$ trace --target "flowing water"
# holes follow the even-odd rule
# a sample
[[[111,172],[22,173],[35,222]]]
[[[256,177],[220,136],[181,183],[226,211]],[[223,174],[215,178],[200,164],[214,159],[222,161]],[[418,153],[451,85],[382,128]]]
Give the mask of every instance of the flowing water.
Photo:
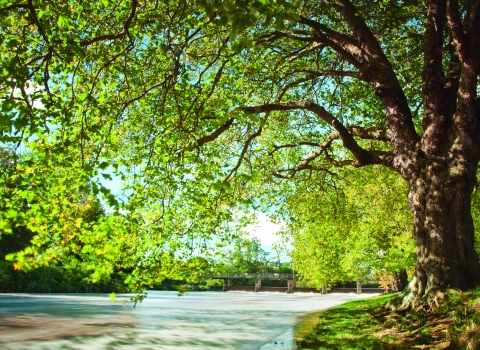
[[[264,350],[295,349],[294,339],[311,329],[319,315],[314,313],[350,300],[367,297],[372,295],[299,293],[291,294],[276,293],[220,292],[194,292],[179,297],[176,292],[149,291],[146,299],[134,308],[132,304],[122,305],[121,300],[129,296],[118,295],[116,302],[112,302],[106,294],[0,294],[0,349],[73,349],[77,350],[90,349],[233,349],[260,349]]]

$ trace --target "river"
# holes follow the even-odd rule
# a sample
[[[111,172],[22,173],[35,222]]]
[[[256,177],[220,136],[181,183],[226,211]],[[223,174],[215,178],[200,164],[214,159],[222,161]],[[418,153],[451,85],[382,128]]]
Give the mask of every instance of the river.
[[[146,299],[134,308],[132,304],[122,305],[121,301],[127,295],[119,295],[114,303],[104,294],[0,294],[0,349],[33,349],[37,350],[64,349],[86,350],[97,349],[226,349],[253,349],[273,350],[282,349],[295,349],[293,339],[296,324],[304,322],[306,314],[329,308],[351,300],[368,297],[372,295],[297,293],[293,294],[275,293],[224,292],[193,292],[179,297],[176,292],[149,291]]]

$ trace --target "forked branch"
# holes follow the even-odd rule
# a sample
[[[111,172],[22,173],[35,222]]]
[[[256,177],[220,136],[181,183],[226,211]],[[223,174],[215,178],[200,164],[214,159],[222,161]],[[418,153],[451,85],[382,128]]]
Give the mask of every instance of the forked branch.
[[[130,13],[124,24],[123,29],[119,32],[115,34],[109,34],[96,37],[89,40],[83,41],[80,44],[81,46],[86,47],[93,44],[97,42],[103,41],[114,40],[122,38],[126,36],[130,37],[129,29],[134,18],[136,14],[136,9],[138,5],[138,0],[132,0]]]
[[[345,147],[350,150],[357,160],[361,163],[369,163],[369,153],[363,149],[358,145],[353,136],[343,124],[334,117],[334,116],[319,105],[315,103],[306,101],[298,101],[294,102],[288,102],[260,105],[261,106],[245,107],[241,109],[247,113],[265,113],[275,111],[302,110],[307,110],[314,113],[328,124],[332,126],[342,140]]]
[[[339,161],[334,159],[329,152],[333,142],[341,137],[337,131],[333,131],[322,144],[318,144],[309,142],[301,142],[297,144],[290,144],[279,146],[275,146],[273,151],[269,153],[272,154],[276,151],[285,148],[290,148],[305,145],[313,146],[318,145],[317,149],[305,157],[298,165],[293,168],[280,170],[273,173],[274,176],[287,179],[291,179],[299,172],[303,170],[325,170],[322,168],[318,168],[312,165],[311,163],[322,156],[331,164],[337,167],[350,166],[360,166],[367,165],[366,163],[362,163],[357,160],[343,160]],[[376,139],[384,141],[389,141],[389,135],[386,130],[370,128],[353,127],[351,129],[352,133],[359,137],[367,139]],[[370,158],[369,164],[381,164],[390,167],[392,166],[392,154],[388,151],[374,151],[364,151],[369,154]],[[287,175],[282,175],[286,172],[290,173]]]

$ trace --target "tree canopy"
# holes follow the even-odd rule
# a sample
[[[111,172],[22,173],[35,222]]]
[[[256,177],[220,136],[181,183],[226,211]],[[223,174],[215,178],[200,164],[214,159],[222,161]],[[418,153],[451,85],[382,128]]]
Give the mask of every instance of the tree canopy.
[[[354,1],[344,0],[312,2],[308,0],[210,1],[25,1],[1,1],[0,12],[2,116],[0,140],[39,155],[17,165],[17,173],[23,174],[27,188],[9,193],[0,225],[5,230],[12,220],[25,223],[36,233],[31,248],[15,258],[23,265],[43,263],[80,248],[70,243],[74,235],[85,241],[85,246],[116,265],[115,260],[126,261],[135,272],[141,265],[148,277],[186,263],[193,251],[210,251],[207,242],[212,235],[227,238],[232,236],[233,207],[241,211],[255,204],[247,183],[271,183],[291,179],[311,179],[313,172],[333,177],[336,167],[381,165],[399,174],[408,183],[408,200],[413,216],[417,253],[416,273],[402,306],[422,305],[421,298],[440,288],[468,289],[480,283],[480,269],[473,245],[474,233],[470,205],[479,157],[479,142],[480,4],[479,0],[415,0]],[[115,212],[93,228],[78,220],[76,203],[81,196],[99,196]],[[99,180],[119,176],[124,184],[124,196],[114,196]],[[27,200],[27,210],[15,210]]]
[[[365,280],[366,278],[386,274],[391,275],[397,272],[413,268],[415,261],[415,246],[412,235],[411,217],[405,200],[407,188],[398,176],[377,167],[372,169],[365,169],[350,171],[346,169],[339,173],[338,179],[326,188],[321,188],[313,183],[307,183],[303,188],[297,189],[296,196],[292,196],[288,202],[284,216],[289,222],[289,233],[293,238],[293,262],[303,279],[314,284],[319,288],[324,284],[332,285],[338,281]]]

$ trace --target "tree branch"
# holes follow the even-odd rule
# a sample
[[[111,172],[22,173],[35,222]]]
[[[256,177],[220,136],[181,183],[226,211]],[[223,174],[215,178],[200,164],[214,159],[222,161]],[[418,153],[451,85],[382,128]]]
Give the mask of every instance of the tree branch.
[[[297,70],[294,72],[301,72],[305,73],[310,74],[310,79],[312,78],[324,76],[349,77],[356,78],[360,78],[360,72],[354,71],[331,70],[316,71],[312,70]]]
[[[290,169],[286,169],[275,172],[273,175],[280,178],[289,179],[293,178],[299,171],[306,170],[325,170],[322,168],[317,168],[311,165],[311,162],[318,158],[323,154],[326,160],[333,165],[337,167],[350,166],[354,166],[356,167],[373,164],[381,164],[390,167],[393,165],[393,156],[391,152],[387,151],[364,151],[370,155],[369,163],[363,163],[356,160],[348,160],[338,161],[332,158],[328,151],[334,141],[340,138],[339,132],[332,132],[323,143],[319,145],[317,149],[304,158],[296,167]],[[302,144],[312,145],[310,146],[317,145],[314,143],[303,142],[295,145],[291,145],[275,146],[275,150],[271,152],[271,154],[277,150],[283,148],[297,147]],[[289,175],[281,175],[280,172],[289,172]],[[374,131],[372,130],[361,130],[363,132]],[[360,130],[363,128],[356,128],[355,130]],[[378,132],[381,130],[377,130],[374,132]]]
[[[287,178],[290,179],[294,177],[296,173],[302,170],[312,169],[311,168],[310,162],[316,159],[326,152],[326,151],[331,145],[333,141],[339,138],[338,132],[334,132],[321,144],[320,144],[318,148],[307,156],[295,168],[283,170],[279,172],[290,172],[289,176],[280,176],[277,171],[277,177]]]
[[[450,50],[450,60],[448,68],[445,76],[444,91],[444,100],[446,115],[450,117],[455,113],[457,102],[457,96],[461,71],[461,63],[459,58],[458,53],[453,44],[448,46]]]
[[[124,24],[122,31],[116,34],[110,34],[99,36],[89,40],[83,41],[79,44],[83,47],[86,47],[93,44],[97,42],[109,40],[114,40],[122,38],[126,36],[130,37],[129,28],[136,14],[136,9],[138,5],[138,0],[132,0],[130,13]]]
[[[267,114],[263,120],[263,122],[259,127],[256,132],[249,136],[249,137],[244,145],[236,165],[235,166],[229,173],[224,180],[224,182],[227,182],[230,177],[238,170],[249,147],[251,143],[256,137],[260,136],[263,130],[263,129],[262,125],[265,123],[268,118],[269,114],[267,112]]]
[[[294,54],[289,57],[288,56],[288,61],[291,62],[302,57],[303,57],[316,50],[322,51],[327,45],[323,43],[316,43],[311,45],[310,45],[300,50],[296,50]]]
[[[187,151],[191,151],[207,143],[211,142],[215,140],[222,134],[231,127],[235,119],[236,118],[231,118],[223,124],[217,129],[212,133],[206,136],[202,137],[196,141],[195,145],[190,146],[185,149]]]
[[[360,164],[371,164],[372,161],[370,153],[359,146],[352,135],[347,128],[330,113],[320,106],[312,102],[300,101],[290,102],[260,105],[262,106],[244,107],[240,109],[247,113],[263,113],[275,111],[284,111],[300,109],[310,111],[314,113],[327,123],[333,127],[342,141],[344,145],[354,156]]]
[[[324,2],[328,4],[333,8],[338,11],[348,24],[355,34],[356,38],[355,46],[361,50],[364,63],[369,61],[369,57],[373,58],[380,63],[388,62],[384,53],[375,37],[363,19],[357,15],[357,10],[350,0],[337,0],[339,1],[324,0]]]
[[[37,27],[39,32],[47,44],[48,43],[49,43],[48,37],[46,36],[44,31],[40,23],[36,14],[36,12],[32,2],[32,0],[28,0],[27,3],[28,3],[26,8],[28,8],[33,20],[33,21]]]
[[[301,17],[300,23],[304,24],[314,29],[317,34],[324,36],[334,42],[341,47],[349,52],[354,55],[359,53],[359,49],[355,40],[349,36],[333,30],[324,25],[319,22],[303,17]]]
[[[360,78],[375,88],[375,93],[382,103],[387,111],[386,118],[386,124],[392,134],[392,149],[398,159],[398,164],[406,162],[412,151],[415,150],[419,137],[415,130],[411,112],[407,100],[391,64],[375,37],[350,0],[340,0],[336,1],[322,0],[333,8],[336,9],[349,25],[356,37],[357,42],[356,44],[361,52],[361,56],[358,57],[360,74]]]
[[[469,37],[469,41],[468,64],[477,76],[480,74],[480,32],[478,28],[480,21],[480,0],[474,0],[472,6],[468,12],[468,16],[466,20],[465,25],[466,32]]]
[[[365,139],[381,141],[391,141],[391,137],[390,132],[388,129],[384,129],[372,127],[368,128],[353,126],[347,128],[347,129],[352,135],[362,138],[360,139]]]
[[[455,44],[460,60],[465,63],[468,52],[467,46],[467,39],[464,30],[462,22],[460,17],[458,5],[458,0],[449,0],[447,6],[447,15],[449,26],[451,30],[453,38],[453,41]]]
[[[21,9],[19,8],[29,9],[30,7],[30,5],[28,4],[14,4],[10,5],[0,9],[0,12],[8,11],[14,9]]]
[[[295,144],[286,144],[278,146],[276,145],[273,146],[274,148],[275,149],[268,153],[271,155],[277,151],[281,149],[288,148],[294,148],[302,146],[320,147],[320,144],[313,142],[309,142],[303,141]]]
[[[288,32],[273,31],[275,32],[270,33],[260,36],[257,40],[257,42],[273,42],[280,39],[285,38],[294,39],[292,40],[308,42],[313,42],[316,40],[311,36],[306,36],[304,35],[308,35],[312,34],[304,31]],[[303,35],[303,36],[299,36],[298,34]]]
[[[316,36],[315,40],[317,43],[327,45],[337,52],[352,65],[358,68],[362,67],[359,58],[361,58],[361,52],[352,38],[340,33],[333,31],[316,21],[302,17],[299,23],[304,24],[312,28],[315,32]]]
[[[354,126],[346,128],[353,135],[361,138],[367,140],[390,141],[390,134],[389,130],[385,129],[375,128],[376,127],[366,128]],[[271,155],[279,150],[287,148],[294,148],[302,146],[321,147],[321,144],[314,142],[302,141],[295,144],[286,144],[278,146],[276,145],[273,146],[274,149],[268,153]],[[369,152],[374,152],[373,150]]]
[[[426,24],[424,59],[423,82],[423,90],[425,97],[425,111],[427,116],[444,115],[444,101],[443,90],[445,78],[442,65],[442,57],[445,21],[446,9],[446,0],[429,0]]]
[[[387,110],[386,123],[394,136],[392,140],[392,146],[397,155],[404,157],[415,148],[419,138],[415,130],[410,109],[407,100],[391,64],[378,42],[362,18],[358,16],[358,12],[351,2],[347,0],[340,0],[336,2],[324,0],[328,5],[337,10],[353,30],[356,38],[351,37],[331,30],[320,23],[303,17],[299,22],[311,26],[320,37],[318,41],[329,46],[360,71],[357,77],[375,88],[375,93]]]
[[[355,166],[355,161],[353,160],[348,160],[338,161],[332,158],[330,154],[329,154],[327,150],[325,153],[325,158],[328,162],[336,167]]]

